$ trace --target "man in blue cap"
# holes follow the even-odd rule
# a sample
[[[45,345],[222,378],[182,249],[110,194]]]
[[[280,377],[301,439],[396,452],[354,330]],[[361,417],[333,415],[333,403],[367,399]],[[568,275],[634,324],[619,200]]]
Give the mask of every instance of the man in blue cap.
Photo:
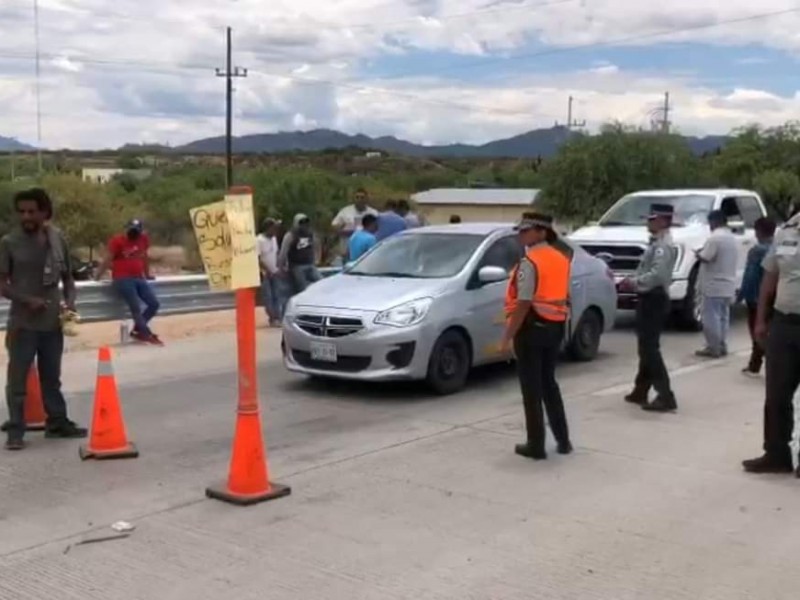
[[[160,304],[149,282],[152,278],[151,274],[148,254],[150,243],[141,220],[135,218],[127,224],[124,232],[113,236],[108,244],[108,255],[99,268],[96,276],[99,280],[110,266],[112,273],[112,284],[115,290],[128,306],[135,326],[130,335],[134,340],[155,345],[164,345],[149,327],[149,323],[157,314]]]
[[[633,277],[625,280],[620,284],[621,289],[635,291],[637,295],[636,320],[639,366],[633,391],[624,399],[628,402],[639,405],[646,411],[657,412],[671,412],[678,408],[671,388],[669,376],[660,350],[660,339],[670,308],[669,290],[677,254],[673,246],[670,230],[674,209],[670,204],[652,204],[647,227],[651,235],[650,242]],[[651,388],[655,388],[657,396],[653,402],[648,402],[648,395]]]

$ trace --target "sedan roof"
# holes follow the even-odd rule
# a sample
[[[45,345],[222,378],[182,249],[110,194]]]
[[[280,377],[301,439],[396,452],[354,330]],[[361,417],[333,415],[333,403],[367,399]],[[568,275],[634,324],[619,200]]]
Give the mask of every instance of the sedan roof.
[[[509,233],[513,232],[513,224],[505,223],[461,223],[457,224],[437,225],[411,229],[402,232],[405,234],[424,234],[428,233],[437,234],[466,234],[488,236],[496,232],[505,232]]]

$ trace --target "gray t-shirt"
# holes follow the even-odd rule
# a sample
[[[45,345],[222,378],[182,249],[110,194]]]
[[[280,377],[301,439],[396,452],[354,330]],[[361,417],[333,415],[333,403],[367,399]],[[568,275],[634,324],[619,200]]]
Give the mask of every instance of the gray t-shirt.
[[[775,302],[775,309],[785,314],[791,314],[800,315],[800,230],[796,224],[779,230],[769,251],[762,264],[764,270],[770,273],[777,273],[779,277]]]
[[[734,298],[736,291],[736,277],[739,258],[739,243],[729,229],[725,227],[721,227],[713,231],[700,253],[702,263],[700,276],[702,294],[706,297],[713,298]]]
[[[26,296],[41,298],[48,303],[44,310],[33,312],[20,302],[12,301],[8,319],[8,329],[23,329],[37,331],[54,331],[60,328],[60,308],[62,295],[58,284],[44,286],[44,273],[47,251],[47,246],[40,236],[27,234],[19,228],[0,239],[0,277],[5,278],[16,293]],[[63,234],[58,231],[56,237],[62,245],[62,252],[65,262],[64,268],[67,273],[72,273],[69,249]]]

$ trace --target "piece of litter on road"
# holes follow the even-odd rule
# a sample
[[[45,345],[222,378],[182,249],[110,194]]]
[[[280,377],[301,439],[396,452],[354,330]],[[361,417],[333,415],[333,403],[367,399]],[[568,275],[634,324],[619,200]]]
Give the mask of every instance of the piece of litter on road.
[[[92,538],[84,539],[70,546],[70,548],[76,546],[85,545],[104,542],[125,539],[131,536],[129,533],[123,533],[121,534]]]
[[[128,522],[124,521],[118,521],[111,525],[111,527],[114,531],[122,533],[131,532],[135,529],[134,525]]]

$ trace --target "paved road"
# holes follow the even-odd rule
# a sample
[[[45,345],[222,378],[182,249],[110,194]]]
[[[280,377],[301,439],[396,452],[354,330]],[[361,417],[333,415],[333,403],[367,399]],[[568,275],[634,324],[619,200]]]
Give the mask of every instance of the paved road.
[[[292,497],[244,510],[203,499],[204,486],[226,475],[234,413],[233,341],[228,335],[183,342],[167,349],[127,348],[117,353],[116,364],[129,431],[143,452],[137,461],[80,464],[75,442],[48,442],[32,435],[29,451],[0,458],[0,600],[53,598],[142,600],[223,598],[376,599],[684,598],[689,599],[790,598],[800,581],[793,564],[800,548],[800,482],[787,478],[754,479],[741,474],[737,461],[758,451],[762,383],[740,379],[741,356],[717,363],[698,363],[690,354],[700,341],[696,335],[671,333],[664,344],[682,407],[678,415],[652,416],[620,402],[635,369],[632,332],[625,323],[604,340],[602,357],[590,365],[564,364],[561,371],[577,453],[538,464],[513,456],[513,444],[522,437],[522,419],[514,375],[505,367],[480,371],[462,395],[436,398],[415,385],[382,387],[310,383],[281,370],[275,332],[262,332],[261,385],[272,478],[294,486]],[[93,356],[77,352],[68,356],[65,381],[77,418],[89,421],[94,365]],[[137,524],[130,539],[81,546],[75,543],[107,534],[109,524],[122,518]],[[748,342],[740,324],[732,348],[744,351]]]

